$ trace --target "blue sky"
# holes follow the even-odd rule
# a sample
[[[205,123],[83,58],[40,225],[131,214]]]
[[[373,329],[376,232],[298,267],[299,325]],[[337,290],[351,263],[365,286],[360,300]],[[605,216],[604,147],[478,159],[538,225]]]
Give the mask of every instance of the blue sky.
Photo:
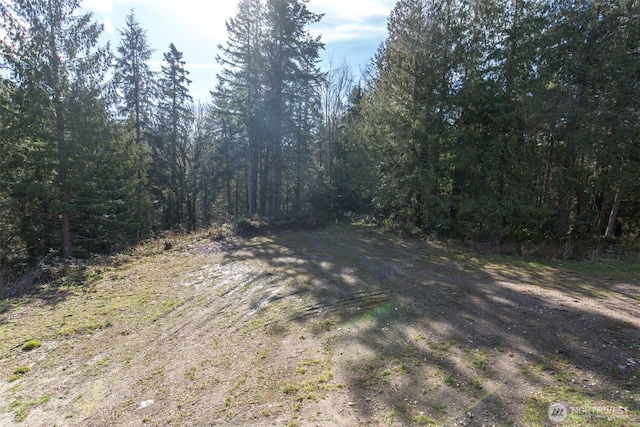
[[[194,100],[209,101],[209,91],[214,88],[218,69],[215,58],[219,51],[217,45],[226,43],[225,21],[236,14],[237,0],[83,0],[82,5],[84,10],[93,12],[95,20],[103,22],[105,27],[105,40],[110,40],[114,49],[120,43],[118,29],[123,29],[129,11],[134,8],[137,19],[146,31],[150,45],[157,51],[150,66],[154,70],[159,70],[163,55],[172,41],[183,54],[192,82],[190,90]],[[322,40],[326,46],[322,56],[325,68],[331,59],[336,65],[345,60],[352,68],[356,77],[373,56],[378,46],[386,37],[386,20],[396,0],[309,0],[308,7],[312,12],[325,14],[323,20],[311,28],[313,34],[322,34]]]

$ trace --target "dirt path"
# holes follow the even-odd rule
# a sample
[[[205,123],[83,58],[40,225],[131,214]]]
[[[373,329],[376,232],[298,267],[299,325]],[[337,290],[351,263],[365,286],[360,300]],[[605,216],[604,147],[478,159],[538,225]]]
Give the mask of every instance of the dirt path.
[[[474,426],[553,426],[547,413],[551,403],[561,403],[571,412],[563,425],[627,426],[640,422],[640,291],[637,271],[588,274],[534,262],[495,260],[416,241],[400,239],[367,227],[333,226],[322,230],[278,233],[220,244],[196,237],[176,244],[174,250],[125,259],[123,264],[91,269],[82,286],[59,287],[43,296],[11,302],[0,315],[0,425],[5,426],[283,426],[390,426],[419,425]],[[29,352],[21,348],[32,337],[43,344]]]

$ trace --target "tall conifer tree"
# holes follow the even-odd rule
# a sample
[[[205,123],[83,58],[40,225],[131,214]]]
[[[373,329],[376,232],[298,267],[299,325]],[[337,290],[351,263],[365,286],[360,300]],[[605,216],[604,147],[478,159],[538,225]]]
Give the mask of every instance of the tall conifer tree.
[[[264,97],[265,119],[265,133],[268,150],[267,156],[270,166],[267,178],[269,193],[269,216],[276,217],[280,215],[283,201],[283,172],[285,167],[283,153],[286,140],[291,138],[291,130],[295,129],[295,125],[289,121],[294,115],[294,107],[297,103],[301,85],[318,85],[320,73],[316,65],[319,59],[319,52],[323,45],[319,39],[310,35],[308,25],[321,21],[322,16],[309,11],[306,6],[307,1],[299,0],[267,0],[265,14],[265,38],[264,45],[265,67],[265,93]]]
[[[285,175],[300,177],[301,173],[290,173],[288,160],[295,162],[303,157],[284,152],[299,142],[306,140],[299,133],[301,126],[306,128],[301,132],[309,132],[310,127],[300,115],[304,110],[309,111],[307,104],[316,94],[321,75],[317,65],[322,42],[310,34],[308,26],[320,20],[322,16],[310,12],[306,7],[307,1],[299,0],[244,0],[239,3],[237,15],[227,23],[229,39],[217,61],[223,65],[214,99],[216,106],[230,121],[237,120],[241,126],[240,141],[245,148],[247,203],[249,215],[257,213],[272,217],[279,216],[284,205],[285,186],[283,181]],[[286,183],[293,187],[299,184]],[[291,168],[298,168],[295,163]]]
[[[219,46],[221,53],[217,58],[217,62],[224,67],[218,77],[218,86],[213,94],[216,107],[219,113],[225,116],[225,129],[230,129],[230,122],[238,122],[241,128],[239,140],[245,151],[247,201],[249,217],[255,215],[258,209],[259,168],[263,152],[261,99],[264,91],[262,50],[263,36],[263,6],[260,0],[239,0],[236,15],[226,23],[228,38],[225,46]]]
[[[164,60],[161,77],[159,82],[160,90],[158,110],[158,120],[154,146],[156,162],[154,168],[159,187],[164,189],[164,195],[167,205],[164,221],[166,226],[183,225],[187,218],[185,213],[187,190],[186,183],[188,167],[188,128],[190,124],[192,98],[189,93],[188,85],[191,84],[182,54],[172,42],[169,47],[169,51],[164,54]]]
[[[120,105],[120,113],[133,118],[136,134],[136,140],[139,144],[143,138],[143,133],[149,125],[154,87],[154,76],[149,67],[148,63],[151,59],[154,51],[148,44],[146,32],[140,25],[135,16],[133,9],[126,19],[126,28],[120,32],[121,40],[117,50],[117,55],[115,65],[115,77],[118,88],[122,94],[122,105]]]
[[[68,139],[68,127],[73,103],[76,99],[72,93],[75,88],[85,88],[94,96],[98,96],[109,62],[110,56],[108,48],[98,48],[98,40],[103,26],[93,21],[91,14],[78,14],[80,0],[15,0],[0,3],[0,10],[3,20],[3,28],[5,32],[4,55],[19,86],[28,92],[38,110],[35,114],[46,114],[50,119],[50,124],[43,131],[43,137],[48,143],[55,144],[57,159],[57,171],[59,194],[58,210],[61,221],[62,257],[67,258],[72,256],[73,248],[71,221],[73,212],[72,193],[72,177],[70,173],[70,166],[75,149],[74,142]]]

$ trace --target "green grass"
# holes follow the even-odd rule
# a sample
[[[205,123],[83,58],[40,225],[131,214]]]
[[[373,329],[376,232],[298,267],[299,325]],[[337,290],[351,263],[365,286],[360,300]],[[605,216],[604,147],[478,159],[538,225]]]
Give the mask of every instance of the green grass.
[[[434,404],[433,407],[434,411],[435,411],[440,414],[446,414],[447,412],[447,406],[444,404]]]
[[[329,368],[323,373],[322,373],[318,379],[318,382],[321,383],[327,383],[333,379],[333,374],[331,369]]]
[[[418,415],[414,416],[414,422],[419,425],[429,425],[427,426],[433,425],[437,425],[437,421],[427,415],[423,413],[419,413]]]
[[[284,386],[282,390],[284,394],[294,394],[299,390],[299,386],[297,384],[289,383]]]
[[[456,387],[458,383],[455,377],[451,374],[447,374],[444,379],[444,382],[447,386],[452,387]]]
[[[22,349],[23,351],[27,352],[33,350],[42,346],[42,342],[40,340],[34,339],[30,339],[23,344]]]
[[[21,378],[31,370],[28,366],[22,366],[15,369],[12,374],[8,379],[7,381],[9,382],[13,382]]]
[[[185,375],[190,381],[194,381],[196,378],[197,367],[190,367],[190,368],[186,370]]]
[[[32,401],[24,401],[20,398],[16,398],[16,399],[12,401],[9,407],[14,413],[14,420],[19,423],[24,422],[32,408],[36,403]]]

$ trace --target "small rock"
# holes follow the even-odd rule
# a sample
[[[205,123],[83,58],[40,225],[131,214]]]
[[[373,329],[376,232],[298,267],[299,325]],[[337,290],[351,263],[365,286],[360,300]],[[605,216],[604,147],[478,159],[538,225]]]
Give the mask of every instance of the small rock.
[[[348,406],[353,406],[356,404],[353,402],[348,402]]]
[[[144,409],[153,404],[154,404],[154,400],[147,400],[139,403],[138,409]]]

